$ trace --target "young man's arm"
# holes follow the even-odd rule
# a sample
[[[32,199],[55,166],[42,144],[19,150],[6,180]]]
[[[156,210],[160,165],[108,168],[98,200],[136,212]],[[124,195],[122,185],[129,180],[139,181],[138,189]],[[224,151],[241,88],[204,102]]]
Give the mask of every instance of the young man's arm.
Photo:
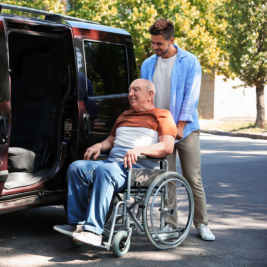
[[[97,159],[97,158],[100,154],[101,150],[104,151],[108,151],[112,149],[114,145],[115,137],[116,136],[109,136],[107,139],[100,143],[98,143],[88,148],[87,149],[84,155],[84,160],[90,160],[91,155],[95,155],[93,157],[93,159]]]
[[[183,138],[183,130],[187,122],[193,122],[193,115],[198,104],[200,91],[202,73],[200,64],[197,58],[194,58],[194,60],[192,60],[191,65],[188,72],[186,76],[184,95],[181,111],[177,125],[177,134],[176,139],[179,140]]]
[[[161,135],[163,136],[159,136],[159,142],[155,144],[147,146],[139,147],[132,149],[125,154],[124,161],[124,168],[129,167],[129,169],[132,169],[132,164],[136,164],[139,155],[144,155],[153,157],[158,158],[166,156],[172,153],[174,146],[175,139],[173,136],[169,135]]]

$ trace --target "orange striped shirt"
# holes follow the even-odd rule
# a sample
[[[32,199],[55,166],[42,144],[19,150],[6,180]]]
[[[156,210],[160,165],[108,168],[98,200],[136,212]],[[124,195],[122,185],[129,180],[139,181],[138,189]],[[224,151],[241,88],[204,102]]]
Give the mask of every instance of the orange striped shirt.
[[[142,127],[157,131],[159,136],[166,135],[170,135],[176,138],[177,129],[171,114],[170,111],[156,108],[145,111],[137,112],[132,110],[128,110],[122,113],[122,114],[117,120],[110,134],[112,136],[116,136],[116,129],[120,127]]]

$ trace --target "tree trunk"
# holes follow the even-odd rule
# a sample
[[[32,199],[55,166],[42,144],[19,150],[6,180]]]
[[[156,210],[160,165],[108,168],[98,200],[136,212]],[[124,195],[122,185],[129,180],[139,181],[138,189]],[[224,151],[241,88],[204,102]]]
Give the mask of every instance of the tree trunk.
[[[255,127],[257,127],[263,129],[265,128],[265,112],[264,95],[264,84],[263,84],[259,86],[256,86],[256,94],[257,112],[257,119],[256,117]]]

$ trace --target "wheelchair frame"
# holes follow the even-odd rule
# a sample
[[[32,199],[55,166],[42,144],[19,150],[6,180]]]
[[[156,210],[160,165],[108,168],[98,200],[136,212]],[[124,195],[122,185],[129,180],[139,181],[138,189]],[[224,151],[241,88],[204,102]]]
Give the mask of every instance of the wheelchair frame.
[[[140,235],[146,234],[150,242],[159,249],[166,249],[177,246],[183,242],[189,231],[193,220],[194,204],[192,192],[190,186],[184,178],[175,172],[168,172],[169,166],[168,161],[164,158],[154,158],[142,155],[138,157],[138,159],[154,161],[162,163],[162,169],[166,171],[158,175],[148,187],[140,187],[140,186],[132,188],[131,183],[132,179],[132,170],[128,170],[127,188],[122,191],[124,195],[124,200],[122,200],[118,193],[113,193],[119,200],[114,207],[109,216],[113,215],[111,224],[105,225],[103,235],[108,237],[108,242],[103,242],[99,247],[104,248],[108,250],[112,249],[115,256],[120,257],[124,256],[128,251],[130,244],[130,239],[135,228]],[[156,231],[152,221],[152,225],[153,231],[148,230],[145,213],[147,207],[144,205],[147,199],[147,193],[151,185],[155,182],[164,180],[162,185],[155,189],[153,201],[154,201],[160,190],[161,204],[160,209],[164,210],[164,200],[168,198],[168,186],[163,185],[170,181],[175,179],[160,178],[166,176],[166,174],[174,175],[178,175],[186,187],[187,191],[186,191],[189,198],[189,212],[187,224],[185,229],[178,229],[185,232],[184,237],[178,242],[168,243],[161,240],[162,242],[171,245],[165,247],[157,245],[151,239],[151,234],[155,235],[159,239],[160,239],[159,235],[163,233],[163,224],[160,225],[160,231]],[[130,209],[133,208],[138,205],[138,212],[136,217]],[[108,157],[108,154],[100,154],[99,159],[103,159]],[[114,236],[114,231],[116,226],[121,227]],[[123,220],[121,224],[115,224],[118,218]],[[134,200],[134,203],[129,207],[131,196]],[[122,212],[118,214],[119,207],[122,206]],[[160,212],[160,222],[163,218],[162,212]],[[143,220],[143,225],[139,220],[141,216]],[[110,231],[105,229],[110,226]],[[71,242],[74,246],[75,244],[72,239]],[[125,248],[121,252],[120,247]],[[178,230],[174,228],[174,232]]]
[[[135,217],[127,206],[128,203],[129,205],[130,197],[133,196],[133,198],[141,198],[141,195],[135,196],[131,195],[131,183],[132,170],[128,170],[128,173],[127,188],[124,193],[124,199],[126,199],[126,201],[121,200],[117,203],[116,204],[115,208],[112,222],[111,226],[111,230],[109,236],[108,242],[103,242],[104,246],[100,246],[107,249],[108,250],[110,250],[116,219],[118,216],[122,216],[123,223],[123,227],[127,228],[128,236],[126,242],[125,240],[126,246],[127,246],[133,231],[134,227],[135,227],[139,234],[145,234],[144,228],[143,227],[136,217]],[[163,162],[164,162],[165,166],[164,165],[166,171],[168,171],[168,161],[164,158],[157,159],[143,156],[139,156],[139,159],[148,159],[152,161]],[[122,204],[123,206],[123,212],[122,214],[118,214],[118,209]],[[136,202],[139,204],[139,207],[143,208],[143,203]],[[133,191],[132,192],[138,192],[139,189],[132,189]],[[130,221],[129,215],[131,217],[133,221]],[[144,197],[146,194],[145,192]],[[132,226],[130,225],[133,224]]]

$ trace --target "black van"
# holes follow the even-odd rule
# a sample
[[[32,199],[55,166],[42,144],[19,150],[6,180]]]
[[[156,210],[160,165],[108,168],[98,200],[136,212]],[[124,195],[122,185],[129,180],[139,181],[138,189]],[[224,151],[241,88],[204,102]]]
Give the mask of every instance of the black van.
[[[69,164],[78,159],[82,159],[86,148],[107,138],[118,116],[129,107],[127,95],[130,82],[137,78],[136,67],[132,39],[129,33],[124,30],[105,26],[92,22],[80,19],[22,7],[0,4],[0,136],[0,214],[16,210],[55,204],[65,204],[67,197],[66,172]],[[44,20],[7,14],[3,13],[4,9],[23,11],[45,16]]]

